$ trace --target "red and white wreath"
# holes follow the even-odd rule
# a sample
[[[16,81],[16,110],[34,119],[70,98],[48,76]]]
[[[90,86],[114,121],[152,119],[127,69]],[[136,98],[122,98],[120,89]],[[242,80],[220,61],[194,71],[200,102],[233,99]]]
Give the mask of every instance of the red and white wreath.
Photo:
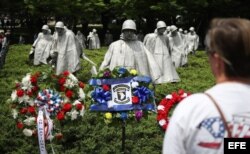
[[[177,92],[178,93],[174,92],[172,94],[168,94],[164,99],[162,99],[157,107],[157,120],[160,127],[165,131],[167,129],[169,121],[169,114],[171,109],[182,100],[191,94],[189,93],[184,92],[182,89]]]
[[[45,139],[51,139],[55,137],[60,140],[62,136],[62,130],[59,129],[60,122],[67,121],[74,121],[80,119],[84,116],[85,111],[84,102],[85,98],[85,94],[83,90],[84,86],[84,83],[78,80],[71,72],[65,71],[60,75],[55,77],[55,86],[49,86],[53,80],[49,80],[49,83],[44,83],[42,79],[43,78],[41,73],[37,73],[33,74],[29,73],[23,78],[21,82],[16,81],[15,87],[8,102],[9,102],[11,107],[12,115],[16,122],[17,128],[21,130],[25,136],[37,136],[37,123],[38,113],[40,110],[44,111],[44,115],[49,115],[44,117],[45,125],[47,120],[51,118],[52,123],[50,128],[55,128],[51,137]],[[48,88],[44,89],[40,88],[42,83]]]

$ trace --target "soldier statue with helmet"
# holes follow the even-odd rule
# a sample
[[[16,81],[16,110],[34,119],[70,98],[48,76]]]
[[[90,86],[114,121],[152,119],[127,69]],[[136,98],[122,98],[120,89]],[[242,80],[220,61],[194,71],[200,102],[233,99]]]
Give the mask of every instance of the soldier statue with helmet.
[[[153,56],[143,44],[142,42],[137,40],[136,31],[136,25],[134,21],[132,20],[125,20],[122,26],[121,37],[120,35],[120,40],[114,42],[110,44],[109,48],[105,55],[104,59],[100,67],[100,71],[101,70],[108,68],[111,70],[118,66],[127,68],[128,69],[136,69],[140,75],[150,76],[151,77],[153,81],[155,81],[161,76],[161,72],[160,69]]]

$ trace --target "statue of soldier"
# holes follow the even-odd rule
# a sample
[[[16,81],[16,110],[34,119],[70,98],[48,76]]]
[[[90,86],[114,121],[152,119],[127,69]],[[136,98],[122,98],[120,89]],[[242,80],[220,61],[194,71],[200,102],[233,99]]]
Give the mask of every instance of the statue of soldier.
[[[163,21],[158,21],[156,26],[157,28],[157,33],[153,33],[147,34],[144,40],[144,44],[146,47],[153,55],[161,69],[162,73],[161,72],[162,76],[155,82],[158,83],[176,82],[180,81],[180,79],[173,64],[171,57],[169,42],[168,36],[163,34],[165,33],[167,27],[165,22]]]
[[[56,64],[55,68],[56,72],[56,75],[58,75],[67,70],[68,71],[72,73],[74,73],[80,69],[80,56],[82,53],[79,43],[76,38],[74,34],[71,30],[65,28],[64,23],[60,21],[58,21],[55,26],[55,32],[53,36],[53,43],[51,53],[53,59],[56,59]]]
[[[136,69],[140,75],[150,76],[154,82],[155,81],[161,76],[161,71],[159,66],[156,62],[153,56],[143,44],[142,42],[137,40],[136,31],[136,25],[134,21],[132,20],[127,20],[123,22],[122,29],[122,33],[120,38],[121,39],[114,42],[110,45],[108,50],[105,55],[104,59],[100,67],[100,71],[107,67],[111,70],[118,66],[127,68],[128,69]]]
[[[39,33],[37,38],[34,42],[32,46],[31,53],[30,51],[30,56],[31,58],[33,53],[34,55],[34,65],[38,65],[42,63],[45,64],[47,64],[47,60],[49,57],[50,52],[52,44],[52,41],[53,39],[49,28],[48,25],[43,25],[42,28],[42,32]]]

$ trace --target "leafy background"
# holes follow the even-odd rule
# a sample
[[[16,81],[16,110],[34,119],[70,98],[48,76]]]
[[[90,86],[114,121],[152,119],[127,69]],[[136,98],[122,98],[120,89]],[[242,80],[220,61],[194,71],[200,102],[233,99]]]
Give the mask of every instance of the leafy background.
[[[31,66],[27,60],[31,45],[12,45],[9,50],[4,68],[0,72],[0,134],[0,153],[13,154],[22,154],[27,153],[34,154],[39,153],[39,148],[37,139],[23,136],[23,133],[16,128],[15,122],[12,118],[8,103],[5,102],[10,96],[15,84],[14,83],[15,79],[20,81],[28,72],[34,72],[39,71],[46,72],[51,68],[45,65],[39,66]],[[55,153],[75,154],[76,153],[121,153],[122,127],[122,123],[117,121],[108,125],[104,123],[103,114],[94,112],[86,111],[84,118],[79,122],[71,123],[67,123],[62,126],[65,127],[64,139],[60,141],[53,140],[52,143],[47,143],[46,146],[48,153],[52,153],[51,146],[53,146]],[[214,79],[210,70],[206,54],[202,51],[198,51],[196,55],[189,55],[189,66],[182,68],[178,68],[178,72],[182,82],[176,83],[169,83],[155,86],[156,103],[169,93],[183,89],[192,93],[204,91],[215,83]],[[161,153],[164,134],[156,122],[156,113],[151,113],[145,118],[144,118],[139,122],[132,120],[127,121],[126,126],[126,130],[125,153],[130,153],[134,154],[141,153],[145,153],[156,154]],[[100,66],[107,48],[104,47],[99,50],[85,50],[86,55]],[[87,83],[91,76],[90,70],[91,65],[85,61],[81,60],[82,70],[76,74],[78,79]]]

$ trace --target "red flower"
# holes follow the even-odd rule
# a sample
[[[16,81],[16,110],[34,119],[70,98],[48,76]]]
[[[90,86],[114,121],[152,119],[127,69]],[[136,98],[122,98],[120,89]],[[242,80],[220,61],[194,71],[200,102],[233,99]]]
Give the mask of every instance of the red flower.
[[[24,94],[24,90],[20,89],[16,91],[16,93],[18,97],[22,97]]]
[[[172,97],[162,99],[160,103],[159,104],[159,105],[163,105],[164,106],[163,110],[158,110],[157,117],[157,121],[159,121],[163,119],[167,120],[166,121],[166,124],[160,125],[163,130],[165,131],[167,129],[169,122],[169,117],[168,117],[170,112],[173,107],[175,107],[176,104],[181,103],[179,102],[187,96],[183,95],[185,96],[181,96],[185,93],[184,90],[181,89],[177,92],[179,93],[173,92],[171,95]],[[172,99],[169,99],[170,98]]]
[[[132,99],[132,103],[134,104],[138,104],[139,102],[139,97],[135,96],[133,96]]]
[[[70,73],[69,71],[65,71],[64,70],[63,75],[67,77]]]
[[[73,94],[73,91],[69,90],[67,90],[65,95],[69,98],[72,98]]]
[[[166,118],[165,117],[163,114],[158,114],[157,117],[157,121],[159,121]]]
[[[177,101],[179,99],[179,95],[175,92],[173,93],[172,94],[172,100]]]
[[[63,109],[62,110],[66,112],[68,112],[72,109],[72,105],[69,103],[67,103],[63,105]]]
[[[65,87],[63,85],[61,86],[60,87],[60,91],[65,91]]]
[[[22,122],[17,122],[17,127],[18,129],[22,129],[24,126]]]
[[[58,82],[59,82],[60,85],[64,85],[66,81],[66,78],[62,77],[63,78],[60,78]]]
[[[158,115],[162,116],[166,116],[167,112],[164,110],[157,110],[158,114]]]
[[[20,87],[20,83],[16,83],[15,86],[15,88],[19,88]]]
[[[20,111],[21,114],[26,114],[28,110],[27,108],[21,108]]]
[[[181,88],[178,92],[179,95],[183,95],[184,94],[184,90],[182,89]]]
[[[26,91],[26,93],[30,98],[33,94],[32,89],[31,91],[29,90],[30,91]]]
[[[60,120],[64,120],[64,116],[65,116],[63,111],[61,111],[57,113],[57,118],[60,122]]]
[[[55,135],[56,139],[61,140],[63,138],[63,134],[62,133],[58,133]]]
[[[29,106],[28,108],[28,112],[32,114],[35,114],[35,108],[33,106]]]
[[[80,102],[79,104],[76,104],[76,109],[78,110],[82,110],[83,106]]]
[[[162,126],[163,130],[165,131],[167,128],[168,124],[166,124]]]
[[[33,77],[32,75],[30,80],[33,85],[37,83],[37,76],[33,75]]]
[[[32,88],[32,92],[37,92],[39,88],[37,87],[39,86],[35,86],[33,87]]]
[[[84,83],[80,81],[79,83],[79,87],[84,88],[85,87]]]
[[[105,84],[106,85],[102,85],[103,90],[105,91],[109,91],[110,89],[110,87],[109,86]]]
[[[166,105],[168,101],[165,97],[164,99],[161,100],[160,104],[162,105]]]

